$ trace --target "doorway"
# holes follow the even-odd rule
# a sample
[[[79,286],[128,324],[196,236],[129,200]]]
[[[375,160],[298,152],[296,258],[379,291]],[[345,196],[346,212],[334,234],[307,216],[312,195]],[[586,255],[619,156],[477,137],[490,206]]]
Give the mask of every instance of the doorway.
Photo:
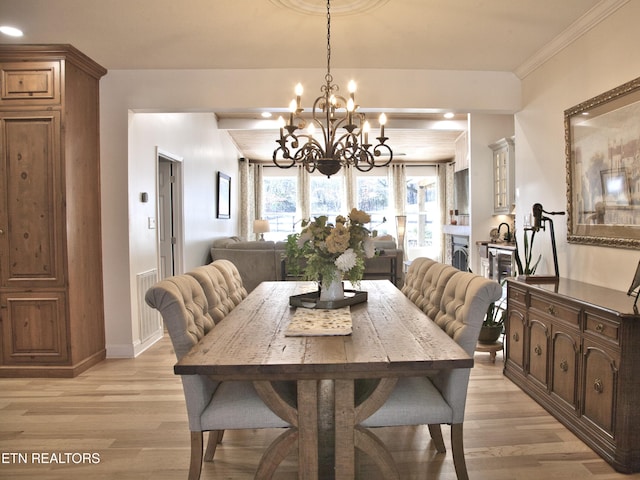
[[[183,202],[182,157],[181,157],[156,147],[157,165],[157,235],[158,269],[159,280],[183,273],[183,255],[184,235],[182,218],[183,214],[182,206]]]

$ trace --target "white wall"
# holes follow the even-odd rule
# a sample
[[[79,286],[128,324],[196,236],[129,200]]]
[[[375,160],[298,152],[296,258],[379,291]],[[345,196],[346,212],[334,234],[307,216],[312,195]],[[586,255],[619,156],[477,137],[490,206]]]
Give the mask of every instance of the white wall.
[[[237,233],[238,215],[238,154],[226,133],[218,130],[214,114],[208,113],[130,113],[128,125],[128,193],[122,196],[127,199],[128,217],[128,281],[115,286],[125,295],[123,304],[115,307],[124,313],[117,323],[113,320],[107,324],[107,344],[109,357],[129,357],[139,354],[147,345],[141,345],[137,324],[138,298],[135,277],[139,273],[157,268],[156,229],[148,229],[148,217],[156,218],[156,147],[182,157],[182,165],[184,188],[183,220],[184,232],[184,257],[182,263],[187,270],[207,262],[212,237]],[[232,178],[232,220],[216,219],[216,171],[228,173]],[[141,192],[147,192],[149,196],[147,203],[140,202]],[[113,281],[107,287],[113,287]]]
[[[490,230],[504,221],[510,222],[509,216],[493,216],[493,152],[488,146],[502,138],[513,136],[514,130],[514,122],[513,115],[480,114],[470,114],[469,124],[470,160],[470,214],[471,226],[470,251],[470,261],[469,265],[475,273],[480,273],[480,266],[479,253],[476,245],[477,241],[486,241],[490,239]]]
[[[160,147],[185,158],[185,192],[189,199],[185,204],[185,228],[187,236],[185,269],[205,262],[210,241],[214,237],[237,233],[237,212],[234,206],[233,221],[217,221],[211,218],[215,171],[219,163],[232,177],[233,195],[237,202],[237,170],[233,171],[230,163],[238,156],[224,133],[218,133],[214,118],[203,112],[219,109],[233,109],[286,107],[296,82],[313,85],[326,74],[320,69],[305,70],[111,70],[101,81],[100,103],[101,113],[101,183],[106,336],[108,356],[134,355],[138,346],[136,323],[137,303],[135,293],[135,273],[150,269],[155,255],[153,233],[145,227],[152,203],[142,205],[139,201],[140,191],[154,192],[155,173],[152,169],[155,147]],[[359,84],[359,104],[380,108],[439,108],[464,112],[513,113],[520,108],[520,82],[513,74],[500,72],[408,71],[373,70],[345,71],[332,71],[337,83],[344,84],[353,77]],[[144,113],[192,113],[184,116],[138,116]]]
[[[640,76],[640,50],[636,47],[640,42],[640,29],[636,26],[640,15],[640,2],[632,0],[523,80],[523,109],[515,116],[516,152],[516,182],[519,193],[516,222],[522,226],[523,214],[531,212],[532,204],[540,202],[547,211],[566,210],[565,148],[563,116],[565,110],[615,87]],[[624,291],[629,287],[640,256],[635,250],[570,244],[566,240],[566,217],[554,217],[558,250],[560,275]],[[536,236],[534,254],[542,253],[544,263],[538,273],[554,273],[548,232]]]
[[[156,176],[157,172],[156,147],[182,158],[183,210],[180,214],[183,219],[184,235],[184,255],[181,263],[186,270],[207,263],[212,238],[216,236],[231,235],[237,231],[238,219],[238,154],[226,133],[218,130],[215,117],[212,113],[131,113],[129,125],[129,231],[130,275],[133,280],[138,273],[157,268],[157,229],[149,229],[148,218],[156,218]],[[218,170],[232,176],[232,219],[216,219],[216,174]],[[133,352],[128,344],[125,349],[110,345],[110,356],[130,356],[138,353],[146,346],[139,344],[138,322],[132,321],[131,326]],[[130,287],[132,318],[137,318],[138,306],[137,284],[132,281]],[[140,192],[149,192],[149,201],[145,203],[140,201]]]

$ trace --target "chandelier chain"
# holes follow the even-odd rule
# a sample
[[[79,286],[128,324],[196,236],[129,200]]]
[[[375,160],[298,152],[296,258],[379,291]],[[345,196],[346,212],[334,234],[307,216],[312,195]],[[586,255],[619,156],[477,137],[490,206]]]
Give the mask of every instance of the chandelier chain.
[[[332,77],[330,68],[331,56],[331,45],[330,41],[331,33],[331,25],[330,4],[330,0],[327,0],[327,73],[325,77],[328,84],[332,82]]]

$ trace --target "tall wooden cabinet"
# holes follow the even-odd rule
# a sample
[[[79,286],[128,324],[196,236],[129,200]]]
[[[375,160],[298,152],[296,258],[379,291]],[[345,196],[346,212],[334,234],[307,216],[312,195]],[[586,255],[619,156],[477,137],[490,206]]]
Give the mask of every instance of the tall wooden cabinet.
[[[633,309],[633,299],[622,292],[567,279],[560,279],[555,283],[534,284],[509,279],[507,295],[507,320],[505,326],[506,351],[504,374],[519,386],[619,471],[627,473],[640,471],[640,363],[640,314]]]
[[[99,80],[107,71],[73,47],[66,45],[0,45],[0,376],[73,376],[105,358],[105,347],[101,239],[99,146]]]

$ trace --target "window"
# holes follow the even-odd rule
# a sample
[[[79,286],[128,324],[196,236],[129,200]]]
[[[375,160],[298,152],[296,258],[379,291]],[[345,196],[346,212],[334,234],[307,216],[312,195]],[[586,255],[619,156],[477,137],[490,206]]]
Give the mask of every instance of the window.
[[[270,231],[264,236],[270,240],[284,240],[288,234],[294,231],[296,213],[297,183],[295,176],[264,176],[263,181],[263,218],[269,221]]]
[[[441,255],[441,224],[439,202],[437,167],[432,166],[406,166],[407,194],[405,208],[407,223],[405,237],[408,260],[424,255],[438,260]],[[279,169],[264,169],[263,180],[263,217],[269,221],[271,231],[264,236],[270,240],[285,240],[287,235],[300,230],[301,213],[297,204],[297,178],[294,170],[290,172]],[[379,173],[370,172],[356,175],[355,181],[356,207],[370,214],[372,219],[367,228],[378,231],[378,235],[392,235],[397,238],[395,212],[391,210],[392,194],[386,168]],[[333,223],[337,215],[349,214],[347,206],[344,176],[341,172],[328,178],[318,174],[312,174],[310,178],[309,200],[311,219],[326,214]]]
[[[343,206],[344,190],[344,177],[340,175],[334,175],[329,178],[319,175],[312,175],[310,181],[311,192],[310,193],[310,215],[312,219],[319,216],[326,215],[329,217],[330,221],[334,221],[337,215],[345,215],[346,206]]]
[[[435,168],[423,167],[407,168],[407,176],[406,180],[407,196],[405,207],[405,212],[407,216],[406,239],[408,258],[412,259],[420,256],[425,256],[436,259],[440,258],[440,234],[441,226],[440,211],[438,203],[438,180]]]
[[[394,234],[395,230],[395,223],[390,219],[395,219],[394,215],[389,209],[391,192],[389,186],[389,180],[387,176],[375,176],[370,173],[357,177],[357,189],[356,194],[357,208],[366,212],[371,215],[371,222],[369,228],[372,230],[377,230],[378,235]]]

